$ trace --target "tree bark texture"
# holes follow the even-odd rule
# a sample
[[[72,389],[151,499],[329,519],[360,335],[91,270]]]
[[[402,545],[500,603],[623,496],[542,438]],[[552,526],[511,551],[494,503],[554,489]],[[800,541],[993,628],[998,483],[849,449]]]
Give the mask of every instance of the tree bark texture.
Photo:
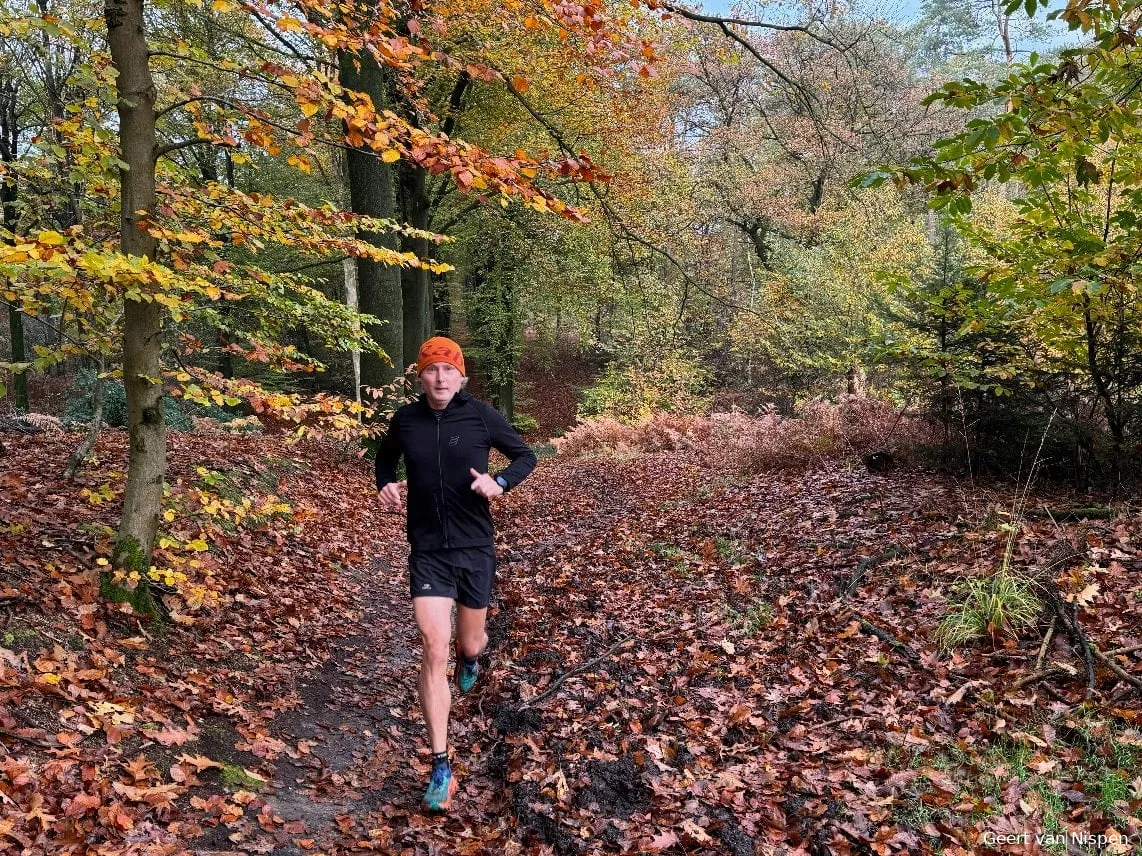
[[[404,346],[403,366],[416,363],[420,345],[433,334],[433,285],[430,270],[418,268],[405,268],[401,270],[403,304]],[[399,173],[400,177],[399,192],[402,221],[416,228],[427,230],[430,207],[425,169],[417,165],[402,160]],[[430,248],[428,239],[402,236],[402,249],[424,259],[430,254]]]
[[[0,80],[0,158],[6,166],[14,163],[17,158],[20,132],[18,108],[18,85],[13,79]],[[15,235],[18,224],[18,213],[16,205],[19,192],[16,173],[10,169],[0,185],[0,204],[3,210],[3,227],[7,238]],[[8,310],[10,334],[11,361],[15,363],[27,361],[24,338],[23,313],[10,303]],[[15,409],[22,412],[29,412],[29,402],[26,372],[13,375],[13,393]]]
[[[356,315],[359,311],[359,302],[356,260],[347,257],[343,262],[343,273],[345,289],[345,303],[349,310]],[[359,406],[362,402],[361,379],[361,352],[359,348],[354,348],[351,353],[353,372],[354,400]]]
[[[135,606],[142,611],[152,611],[144,573],[150,567],[161,508],[166,452],[160,361],[161,306],[153,301],[124,299],[123,374],[128,413],[129,463],[122,515],[112,557],[114,566],[143,574]],[[127,166],[120,173],[121,203],[121,251],[125,254],[154,259],[157,241],[140,225],[140,219],[154,209],[155,200],[156,92],[149,70],[144,20],[144,0],[106,0],[105,15],[113,64],[117,71],[117,108],[119,117],[121,158]]]
[[[382,387],[403,374],[404,334],[401,271],[396,267],[357,259],[357,278],[360,309],[362,313],[374,315],[386,323],[367,325],[366,331],[379,344],[391,361],[391,365],[372,351],[361,355],[361,383],[368,387]],[[395,219],[397,212],[393,170],[369,148],[351,149],[346,155],[351,209],[353,213],[381,218]],[[378,111],[388,106],[387,70],[367,52],[361,55],[342,53],[339,57],[340,82],[346,87],[369,95]],[[361,238],[376,246],[399,250],[399,239],[395,234],[362,233]]]

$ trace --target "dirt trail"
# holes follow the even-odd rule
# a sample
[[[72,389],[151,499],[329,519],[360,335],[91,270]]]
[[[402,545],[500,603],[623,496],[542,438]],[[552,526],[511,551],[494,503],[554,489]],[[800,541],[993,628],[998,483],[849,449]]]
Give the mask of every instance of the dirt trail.
[[[366,821],[379,807],[396,805],[408,810],[414,809],[421,780],[409,766],[421,728],[415,704],[416,665],[419,647],[402,572],[395,574],[386,558],[376,557],[367,567],[346,571],[345,582],[357,589],[357,612],[345,620],[357,623],[359,631],[336,639],[322,668],[300,678],[296,690],[300,705],[277,716],[270,732],[288,748],[275,761],[269,786],[259,792],[283,823],[253,839],[230,843],[224,834],[231,831],[222,825],[197,841],[196,856],[220,856],[224,853],[268,853],[280,856],[305,852],[293,842],[311,838],[318,849],[344,846],[344,839],[367,828]]]
[[[522,491],[500,516],[499,580],[489,615],[489,644],[482,683],[471,696],[462,697],[453,689],[451,736],[454,769],[462,785],[456,807],[447,818],[425,817],[418,808],[427,773],[427,748],[415,690],[420,647],[407,590],[403,544],[396,544],[362,568],[346,570],[340,583],[357,592],[352,618],[359,630],[333,640],[323,666],[300,678],[295,690],[301,704],[276,716],[270,733],[288,748],[275,760],[269,786],[259,793],[276,816],[273,827],[239,841],[230,840],[231,828],[222,825],[197,840],[194,856],[234,856],[251,853],[296,856],[309,852],[382,852],[449,853],[473,826],[511,840],[514,815],[528,814],[525,800],[505,775],[502,731],[518,729],[502,699],[518,695],[514,687],[492,686],[497,649],[515,626],[512,593],[528,586],[518,578],[553,553],[612,529],[629,511],[629,502],[615,490],[606,463],[583,468],[579,495],[547,495],[542,489],[542,467],[526,497]],[[537,527],[543,536],[516,542],[516,526]],[[578,513],[568,516],[563,502],[572,501]]]

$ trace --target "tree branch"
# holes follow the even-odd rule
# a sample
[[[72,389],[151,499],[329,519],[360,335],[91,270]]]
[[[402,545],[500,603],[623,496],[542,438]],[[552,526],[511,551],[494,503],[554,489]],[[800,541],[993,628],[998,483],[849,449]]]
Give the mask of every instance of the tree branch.
[[[632,641],[632,637],[625,637],[611,646],[599,656],[565,673],[543,692],[533,697],[522,701],[515,709],[519,711],[537,703],[550,696],[569,678],[576,674],[583,672],[593,667],[609,656],[619,648]]]
[[[676,15],[696,22],[718,24],[724,31],[727,25],[732,25],[755,29],[763,29],[780,32],[800,32],[829,47],[840,48],[837,44],[822,36],[807,25],[784,25],[761,21],[726,17],[700,13],[669,3],[658,3],[660,7]]]
[[[666,259],[681,275],[687,284],[716,302],[740,312],[748,313],[760,318],[765,318],[762,314],[752,309],[732,303],[706,289],[691,277],[684,267],[669,251],[655,245],[632,230],[608,202],[597,186],[596,182],[589,182],[588,186],[611,223],[621,229],[623,235]],[[509,91],[532,117],[536,121],[542,126],[565,154],[574,157],[576,153],[559,132],[515,87],[505,75],[504,81]]]
[[[316,64],[317,61],[315,57],[311,57],[304,54],[262,16],[258,10],[250,6],[246,6],[247,10],[269,34],[285,47],[286,51],[303,62]]]
[[[234,146],[219,142],[211,138],[199,137],[195,137],[175,142],[156,147],[154,156],[156,160],[175,151],[198,145],[211,145],[222,148],[233,148]]]
[[[164,51],[153,50],[148,53],[148,57],[164,57],[183,62],[187,62],[201,65],[216,71],[233,74],[240,78],[252,80],[268,85],[293,94],[293,89],[281,82],[270,77],[250,73],[247,68],[226,68],[213,62],[182,54]],[[158,116],[167,111],[163,110],[158,112]],[[196,100],[209,100],[208,97]]]

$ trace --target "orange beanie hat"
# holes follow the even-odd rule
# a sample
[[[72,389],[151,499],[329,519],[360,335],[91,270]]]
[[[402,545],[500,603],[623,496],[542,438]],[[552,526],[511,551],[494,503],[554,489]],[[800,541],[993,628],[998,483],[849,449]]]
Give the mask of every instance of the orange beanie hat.
[[[464,359],[460,346],[450,338],[444,337],[433,337],[422,344],[419,351],[417,365],[417,373],[418,377],[430,364],[441,362],[449,363],[457,369],[462,375],[466,376],[465,364]]]

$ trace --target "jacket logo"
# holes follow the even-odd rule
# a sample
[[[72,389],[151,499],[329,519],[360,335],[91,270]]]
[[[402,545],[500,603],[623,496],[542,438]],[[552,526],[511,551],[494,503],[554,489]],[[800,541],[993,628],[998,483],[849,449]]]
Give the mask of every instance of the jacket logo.
[[[457,446],[460,439],[460,435],[456,435],[449,438],[448,446],[452,447]]]

